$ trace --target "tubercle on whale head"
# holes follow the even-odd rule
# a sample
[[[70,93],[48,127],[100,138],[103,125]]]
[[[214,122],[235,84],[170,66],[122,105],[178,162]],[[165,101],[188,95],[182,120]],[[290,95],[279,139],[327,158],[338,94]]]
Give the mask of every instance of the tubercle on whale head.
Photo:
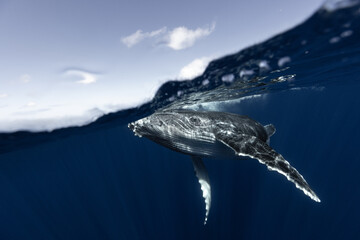
[[[129,128],[134,132],[135,136],[137,136],[141,138],[142,136],[143,135],[139,134],[137,130],[138,130],[138,125],[137,123],[138,121],[134,122],[132,122],[128,124],[128,128]]]
[[[128,128],[130,128],[133,132],[135,128],[135,126],[134,122],[132,122],[128,124]]]
[[[149,116],[130,123],[129,122],[128,127],[136,134],[134,135],[143,136],[157,134],[162,131],[162,127],[166,126],[165,125],[162,119],[158,115],[160,114],[154,115],[154,114]]]

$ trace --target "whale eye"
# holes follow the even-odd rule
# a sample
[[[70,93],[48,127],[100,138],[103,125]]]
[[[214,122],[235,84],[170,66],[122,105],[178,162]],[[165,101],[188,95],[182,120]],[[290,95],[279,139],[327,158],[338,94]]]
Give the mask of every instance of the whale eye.
[[[197,126],[201,124],[201,120],[197,117],[190,117],[189,120],[192,124],[197,125]]]

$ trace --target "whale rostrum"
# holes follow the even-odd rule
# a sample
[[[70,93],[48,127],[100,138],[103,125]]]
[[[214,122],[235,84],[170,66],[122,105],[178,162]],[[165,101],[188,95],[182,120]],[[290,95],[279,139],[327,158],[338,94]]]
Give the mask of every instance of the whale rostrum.
[[[305,194],[315,201],[320,203],[320,199],[310,187],[302,175],[284,159],[282,155],[278,153],[269,146],[269,139],[275,132],[275,127],[271,124],[264,126],[249,117],[225,112],[207,112],[187,110],[168,110],[156,112],[149,116],[128,124],[128,127],[139,137],[143,136],[161,145],[181,153],[186,154],[191,156],[194,169],[202,190],[205,201],[206,212],[204,224],[206,224],[208,217],[211,204],[211,187],[210,182],[206,168],[202,160],[205,157],[227,157],[234,158],[249,157],[257,160],[261,163],[267,166],[269,170],[273,170],[283,175]]]

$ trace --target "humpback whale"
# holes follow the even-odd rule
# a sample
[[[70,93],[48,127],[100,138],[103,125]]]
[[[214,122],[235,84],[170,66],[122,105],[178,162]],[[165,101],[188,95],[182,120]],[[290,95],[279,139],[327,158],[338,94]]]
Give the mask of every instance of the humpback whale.
[[[321,201],[310,187],[302,175],[284,159],[282,155],[278,153],[269,146],[269,139],[275,132],[275,127],[271,124],[263,126],[258,122],[246,116],[223,112],[207,112],[188,110],[167,110],[156,112],[149,116],[128,124],[128,127],[139,137],[145,137],[163,146],[181,153],[186,154],[191,156],[195,173],[199,181],[205,202],[206,211],[204,224],[206,224],[208,217],[211,204],[211,187],[208,173],[204,164],[201,158],[208,157],[230,157],[234,158],[249,157],[253,159],[257,159],[260,163],[265,164],[269,170],[276,171],[284,176],[314,201],[319,202]]]

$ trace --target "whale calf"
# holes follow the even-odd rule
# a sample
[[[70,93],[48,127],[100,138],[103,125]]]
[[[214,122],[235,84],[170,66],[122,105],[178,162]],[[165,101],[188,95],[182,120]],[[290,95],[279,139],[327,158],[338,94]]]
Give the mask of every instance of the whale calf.
[[[321,201],[308,184],[301,174],[284,159],[282,155],[278,153],[269,146],[269,139],[275,132],[275,127],[271,124],[264,126],[249,117],[225,112],[207,112],[188,110],[168,110],[156,112],[149,116],[128,124],[128,127],[139,137],[145,137],[161,145],[181,153],[186,154],[191,156],[196,176],[198,178],[205,201],[206,211],[204,224],[206,224],[208,217],[211,204],[211,188],[207,170],[202,160],[205,157],[230,157],[234,158],[249,157],[257,160],[261,163],[267,166],[269,170],[273,170],[283,175],[297,187],[317,203]]]

